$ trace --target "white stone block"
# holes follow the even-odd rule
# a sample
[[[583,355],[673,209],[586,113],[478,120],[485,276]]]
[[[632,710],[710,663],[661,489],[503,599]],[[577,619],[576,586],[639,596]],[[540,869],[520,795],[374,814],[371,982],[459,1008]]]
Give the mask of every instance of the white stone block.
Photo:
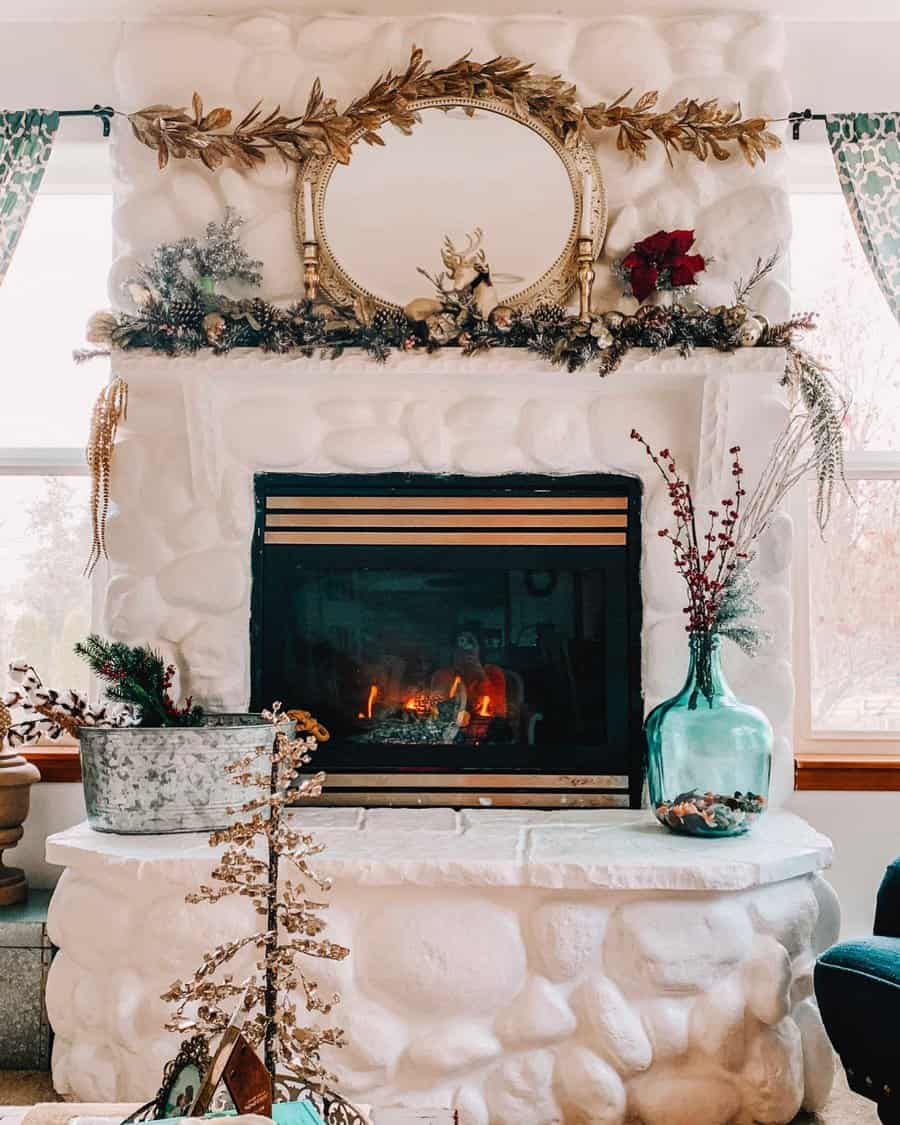
[[[459,1118],[459,1125],[489,1125],[489,1112],[483,1094],[474,1084],[468,1084],[461,1087],[456,1094],[454,1101],[454,1106]]]
[[[408,902],[396,901],[373,913],[363,922],[368,941],[356,952],[358,977],[365,988],[385,1001],[410,1006],[433,1016],[453,1017],[489,1014],[508,1005],[520,991],[525,977],[525,951],[515,916],[482,898],[472,897],[456,901],[439,899]]]
[[[179,168],[177,184],[173,193],[173,202],[178,215],[182,232],[201,239],[208,223],[221,221],[224,205],[224,201],[220,191],[217,173],[207,170],[199,161],[192,165]]]
[[[561,1097],[565,1113],[589,1125],[621,1125],[625,1117],[626,1101],[626,1091],[620,1076],[606,1061],[585,1047],[577,1044],[571,1044],[561,1049],[557,1054],[556,1079],[561,1089]]]
[[[324,438],[323,452],[339,466],[359,471],[375,472],[403,467],[409,462],[411,454],[409,443],[401,432],[383,427],[366,427],[362,426],[333,431]]]
[[[762,1023],[772,1025],[779,1023],[789,1013],[792,976],[792,966],[790,957],[784,947],[769,935],[756,935],[752,955],[742,966],[743,978],[748,1010]]]
[[[273,14],[260,14],[241,19],[232,26],[232,33],[236,39],[252,48],[289,48],[292,43],[292,31],[289,19]]]
[[[437,66],[447,66],[470,51],[475,60],[487,60],[497,53],[493,45],[488,24],[482,19],[463,16],[441,16],[427,18],[410,26],[407,33],[410,41],[422,47],[428,56]]]
[[[629,1100],[644,1125],[696,1125],[699,1119],[706,1125],[725,1125],[734,1118],[740,1108],[741,1100],[736,1084],[726,1076],[674,1068],[658,1070],[654,1069],[653,1073],[642,1076],[629,1085]]]
[[[811,938],[812,951],[818,955],[839,941],[841,915],[839,899],[834,889],[822,875],[815,875],[810,884],[816,897],[818,908],[817,919]]]
[[[437,472],[450,468],[448,444],[440,413],[433,404],[426,401],[419,401],[408,404],[405,409],[403,417],[405,431],[408,437],[415,457],[426,471]]]
[[[558,400],[553,401],[547,400],[532,400],[526,403],[522,409],[518,434],[520,443],[525,452],[545,471],[559,472],[583,462],[584,456],[582,448],[585,440],[583,421],[570,406]]]
[[[486,1092],[492,1125],[555,1125],[562,1122],[562,1114],[556,1102],[552,1085],[554,1057],[551,1051],[535,1051],[510,1058],[487,1077]]]
[[[745,1052],[745,1008],[744,995],[740,973],[734,973],[697,998],[690,1015],[689,1042],[692,1049],[719,1062],[728,1069],[736,1069],[742,1064]]]
[[[115,77],[119,103],[130,110],[161,103],[190,107],[193,92],[199,85],[207,112],[217,105],[225,105],[242,112],[240,107],[232,106],[235,76],[245,51],[244,46],[228,33],[223,23],[207,20],[203,26],[182,21],[176,26],[166,21],[149,22],[129,26],[116,60]],[[148,150],[148,159],[155,160],[155,155]]]
[[[518,422],[518,411],[516,405],[506,397],[471,394],[461,396],[457,402],[446,411],[445,420],[447,425],[453,433],[462,437],[471,436],[477,433],[489,432],[497,436],[504,433],[511,435]]]
[[[748,954],[752,940],[752,931],[747,913],[739,903],[731,901],[699,900],[695,902],[641,902],[621,907],[609,924],[604,945],[604,959],[608,970],[616,980],[632,989],[642,984],[664,992],[689,993],[704,990],[734,969]]]
[[[161,570],[157,577],[160,594],[171,605],[214,614],[227,612],[240,606],[244,600],[248,581],[247,570],[249,561],[237,550],[218,548],[214,550],[204,550],[185,555],[173,561]]]
[[[731,66],[736,70],[742,72],[751,72],[761,66],[770,66],[777,67],[782,65],[785,48],[785,27],[782,20],[773,16],[762,16],[740,28],[735,34],[730,44],[731,56]]]
[[[644,1001],[640,1006],[640,1014],[652,1046],[655,1065],[682,1056],[687,1052],[689,1040],[690,1018],[694,1000],[686,997],[663,996]]]
[[[306,100],[295,100],[294,92],[298,85],[308,90],[312,79],[302,75],[296,55],[292,51],[283,49],[255,50],[245,55],[237,71],[235,93],[241,103],[251,106],[262,98],[266,113],[279,106],[285,114],[301,114],[305,108]]]
[[[639,1016],[613,982],[606,977],[594,976],[585,981],[578,989],[573,998],[576,1011],[586,1030],[590,1046],[610,1062],[620,1075],[627,1076],[648,1069],[653,1059],[652,1047]]]
[[[568,1037],[575,1031],[576,1020],[566,1000],[548,980],[539,976],[531,976],[522,993],[498,1018],[495,1025],[496,1033],[504,1043],[514,1047],[525,1048],[545,1045]]]
[[[260,398],[240,398],[227,411],[222,421],[222,439],[228,451],[250,470],[284,471],[303,466],[316,453],[321,435],[321,427],[317,426],[314,418],[297,416],[294,401],[289,398]]]
[[[793,1018],[802,1037],[804,1088],[802,1107],[808,1112],[816,1112],[823,1109],[831,1093],[835,1071],[834,1051],[824,1027],[817,1005],[813,998],[807,998],[797,1005],[793,1012]]]
[[[357,16],[334,14],[315,18],[301,25],[298,35],[299,54],[317,58],[328,58],[340,61],[351,52],[363,49],[370,43],[375,25],[375,21]],[[364,79],[361,86],[365,86]]]
[[[358,994],[345,999],[332,1014],[322,1017],[323,1025],[340,1026],[344,1029],[347,1041],[345,1048],[330,1052],[329,1063],[343,1071],[347,1070],[366,1075],[366,1082],[372,1086],[382,1085],[390,1080],[398,1060],[410,1041],[406,1023],[380,1004],[375,1004]],[[324,959],[307,965],[309,973],[321,983],[322,977],[321,968],[327,964]]]
[[[643,18],[625,18],[586,24],[579,30],[576,45],[569,64],[569,72],[585,98],[609,101],[632,89],[636,96],[647,90],[663,89],[668,85],[671,74],[668,51],[651,23]]]
[[[792,1120],[801,1108],[804,1094],[804,1062],[800,1031],[793,1019],[787,1017],[774,1027],[760,1026],[750,1038],[746,1063],[741,1072],[744,1090],[744,1103],[753,1120],[763,1125],[781,1125]]]
[[[587,968],[599,965],[599,948],[602,941],[608,917],[608,909],[590,902],[557,900],[543,903],[535,910],[530,926],[534,951],[540,967],[551,981],[575,980]]]
[[[517,18],[500,19],[493,29],[497,48],[501,53],[534,62],[537,71],[552,74],[565,72],[568,68],[569,57],[577,37],[577,30],[573,22],[560,17],[552,18],[541,16],[524,16]]]
[[[752,893],[747,896],[748,907],[755,927],[760,931],[771,935],[786,948],[793,957],[810,946],[818,915],[818,903],[812,883],[807,877],[780,883]]]
[[[495,1036],[476,1023],[456,1021],[431,1031],[413,1041],[406,1054],[406,1061],[416,1069],[439,1074],[449,1074],[465,1069],[474,1070],[502,1054],[502,1048]]]

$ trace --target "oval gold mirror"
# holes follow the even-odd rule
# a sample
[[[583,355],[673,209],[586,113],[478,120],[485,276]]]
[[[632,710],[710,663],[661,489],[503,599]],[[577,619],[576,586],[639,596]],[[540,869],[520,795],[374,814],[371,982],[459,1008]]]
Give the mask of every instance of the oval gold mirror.
[[[433,285],[421,273],[437,274],[448,238],[452,252],[470,253],[475,236],[475,252],[489,265],[497,298],[506,305],[531,307],[542,301],[563,302],[575,283],[578,230],[589,230],[596,258],[606,229],[606,194],[594,152],[585,142],[566,147],[536,119],[518,117],[510,106],[498,101],[435,98],[413,103],[420,120],[409,136],[388,128],[382,132],[383,146],[355,145],[350,163],[343,166],[330,157],[314,157],[300,170],[296,208],[299,242],[308,240],[309,206],[303,207],[304,181],[311,182],[314,239],[319,245],[321,288],[339,304],[363,295],[382,305],[402,307],[414,298],[434,295]],[[589,213],[582,223],[583,184],[590,183]]]

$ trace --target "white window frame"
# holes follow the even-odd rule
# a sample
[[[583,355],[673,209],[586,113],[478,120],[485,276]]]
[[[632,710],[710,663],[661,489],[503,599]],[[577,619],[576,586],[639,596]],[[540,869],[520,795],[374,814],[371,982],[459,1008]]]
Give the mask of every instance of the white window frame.
[[[795,528],[792,579],[793,603],[793,658],[795,689],[795,749],[798,754],[826,754],[836,756],[869,755],[900,755],[900,731],[871,731],[815,730],[812,720],[810,578],[809,553],[816,530],[810,527],[809,502],[816,481],[810,478],[805,487],[799,487],[790,505]],[[826,142],[811,135],[808,139],[792,145],[788,151],[791,194],[840,194],[830,150]],[[845,477],[848,483],[858,480],[900,480],[900,452],[866,451],[847,453],[845,457]]]
[[[39,194],[64,195],[104,195],[113,193],[108,142],[68,142],[57,138]],[[23,446],[19,447],[0,447],[0,476],[61,477],[84,477],[89,475],[84,448],[76,446]],[[92,623],[95,619],[97,583],[85,581],[85,594]],[[77,745],[72,739],[64,738],[54,742],[38,742],[33,749],[49,748],[63,751]]]

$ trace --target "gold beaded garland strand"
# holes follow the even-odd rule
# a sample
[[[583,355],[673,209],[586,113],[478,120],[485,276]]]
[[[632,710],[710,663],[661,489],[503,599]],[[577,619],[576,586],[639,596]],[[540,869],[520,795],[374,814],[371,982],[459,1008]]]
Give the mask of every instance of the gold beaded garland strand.
[[[92,544],[90,556],[84,570],[85,576],[90,576],[101,558],[107,558],[106,537],[106,523],[109,506],[110,478],[114,444],[120,422],[127,418],[128,384],[123,378],[115,377],[107,386],[101,389],[93,407],[88,444],[86,450],[86,459],[91,478],[91,498]]]

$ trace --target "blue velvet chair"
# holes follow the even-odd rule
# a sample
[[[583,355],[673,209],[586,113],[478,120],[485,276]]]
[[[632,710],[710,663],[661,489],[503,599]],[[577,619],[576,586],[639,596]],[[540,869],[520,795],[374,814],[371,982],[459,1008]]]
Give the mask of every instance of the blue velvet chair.
[[[815,968],[815,991],[824,1025],[846,1071],[850,1088],[877,1103],[880,1119],[887,1125],[900,1125],[900,862],[899,858],[888,867],[878,894],[873,937],[838,944],[820,955]]]

